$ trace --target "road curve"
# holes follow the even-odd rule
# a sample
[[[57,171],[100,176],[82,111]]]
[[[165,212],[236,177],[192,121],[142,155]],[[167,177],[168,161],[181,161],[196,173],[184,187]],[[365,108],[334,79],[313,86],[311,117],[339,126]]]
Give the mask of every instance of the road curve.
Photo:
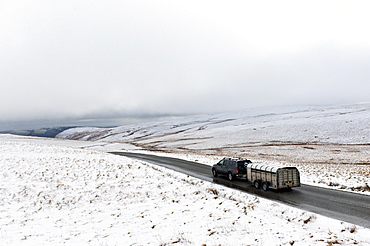
[[[223,177],[213,178],[210,166],[198,163],[175,158],[144,154],[124,152],[111,152],[112,154],[121,155],[142,160],[199,178],[208,181],[236,189],[265,198],[283,203],[295,207],[336,219],[365,227],[370,229],[370,196],[335,190],[305,185],[301,187],[292,189],[291,191],[270,191],[266,192],[261,189],[255,189],[251,183],[241,180],[232,182]]]

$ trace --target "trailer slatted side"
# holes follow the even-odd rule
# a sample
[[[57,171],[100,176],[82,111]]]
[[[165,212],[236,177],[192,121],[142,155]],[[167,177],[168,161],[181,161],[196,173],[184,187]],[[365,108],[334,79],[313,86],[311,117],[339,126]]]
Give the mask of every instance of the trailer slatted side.
[[[298,169],[294,167],[287,167],[271,165],[251,163],[247,165],[248,174],[247,178],[251,183],[252,181],[257,189],[261,186],[266,190],[270,188],[275,189],[298,187],[300,186],[300,175]]]

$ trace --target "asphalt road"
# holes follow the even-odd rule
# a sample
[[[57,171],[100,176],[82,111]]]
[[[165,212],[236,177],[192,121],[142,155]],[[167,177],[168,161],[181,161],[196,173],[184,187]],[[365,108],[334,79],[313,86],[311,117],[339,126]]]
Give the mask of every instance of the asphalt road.
[[[127,157],[139,159],[183,173],[208,181],[236,189],[265,198],[283,203],[295,207],[339,220],[344,221],[365,227],[370,229],[370,196],[322,188],[306,185],[302,185],[302,187],[296,187],[289,191],[264,191],[261,189],[255,189],[251,183],[244,180],[234,181],[230,181],[225,177],[220,176],[216,178],[212,177],[211,166],[175,158],[144,154],[124,152],[112,152],[112,154],[122,155]]]

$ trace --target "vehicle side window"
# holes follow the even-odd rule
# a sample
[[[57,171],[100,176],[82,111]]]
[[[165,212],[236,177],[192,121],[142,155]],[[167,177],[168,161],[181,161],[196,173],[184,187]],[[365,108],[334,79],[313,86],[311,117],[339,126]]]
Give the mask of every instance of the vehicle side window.
[[[228,165],[229,161],[230,160],[224,160],[224,163],[223,163],[226,167]]]
[[[222,160],[217,164],[219,165],[223,165],[224,164],[224,160]]]

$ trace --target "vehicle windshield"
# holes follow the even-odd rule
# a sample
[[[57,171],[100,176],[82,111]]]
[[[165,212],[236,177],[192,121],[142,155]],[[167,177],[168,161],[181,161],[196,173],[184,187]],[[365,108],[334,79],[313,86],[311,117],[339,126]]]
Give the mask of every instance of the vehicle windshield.
[[[238,163],[237,161],[238,168],[245,168],[246,166],[246,161],[239,161]]]

